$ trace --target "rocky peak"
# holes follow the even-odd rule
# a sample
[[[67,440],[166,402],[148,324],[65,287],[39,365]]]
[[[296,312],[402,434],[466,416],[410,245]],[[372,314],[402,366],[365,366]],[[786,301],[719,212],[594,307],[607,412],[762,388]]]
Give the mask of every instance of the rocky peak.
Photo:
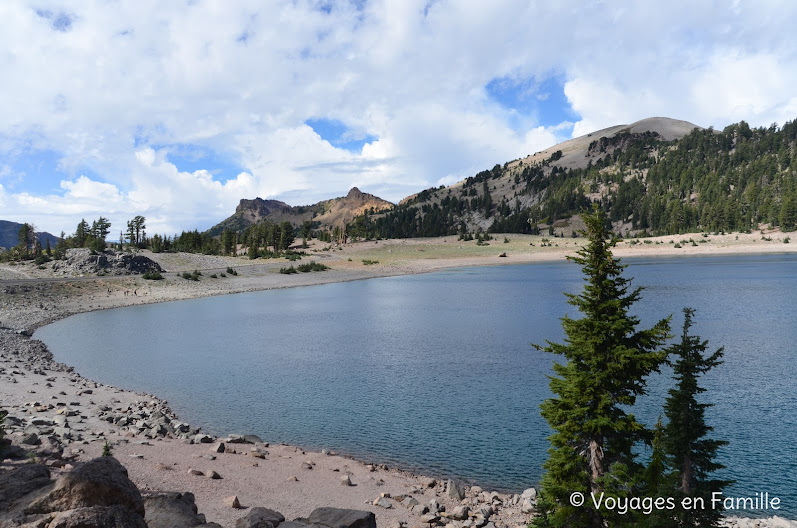
[[[345,198],[357,200],[362,200],[363,196],[363,194],[357,187],[353,187],[349,192]]]

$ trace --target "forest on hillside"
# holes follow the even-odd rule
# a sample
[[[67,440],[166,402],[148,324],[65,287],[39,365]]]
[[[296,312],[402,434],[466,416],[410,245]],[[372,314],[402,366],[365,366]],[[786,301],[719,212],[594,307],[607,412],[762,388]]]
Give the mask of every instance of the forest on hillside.
[[[718,132],[712,129],[696,129],[679,140],[663,141],[654,133],[631,134],[627,132],[592,142],[589,149],[590,162],[585,168],[565,169],[555,163],[561,156],[561,150],[543,162],[522,166],[497,165],[466,180],[460,188],[429,189],[385,214],[359,216],[346,227],[348,236],[364,238],[396,238],[441,236],[468,232],[474,217],[488,224],[491,232],[537,233],[540,228],[584,211],[592,202],[596,202],[623,233],[659,235],[704,231],[748,231],[763,223],[792,231],[797,225],[797,122],[788,122],[781,127],[753,128],[743,121]],[[492,196],[490,183],[501,178],[510,178],[514,194],[497,199]]]

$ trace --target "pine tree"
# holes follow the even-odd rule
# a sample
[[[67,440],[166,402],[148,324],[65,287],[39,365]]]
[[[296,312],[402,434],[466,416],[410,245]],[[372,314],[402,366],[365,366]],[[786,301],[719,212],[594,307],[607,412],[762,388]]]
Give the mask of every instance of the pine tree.
[[[650,329],[638,330],[639,319],[629,314],[630,307],[640,299],[640,288],[630,290],[630,280],[621,276],[625,266],[612,256],[611,249],[614,245],[605,215],[596,207],[591,214],[584,215],[589,243],[570,259],[582,267],[586,284],[581,295],[567,294],[570,304],[578,308],[582,315],[580,319],[561,318],[566,337],[564,344],[549,342],[543,350],[564,356],[566,363],[555,363],[549,386],[554,396],[541,404],[541,413],[553,430],[538,507],[538,515],[534,524],[539,527],[560,526],[601,527],[608,524],[614,527],[635,525],[634,514],[623,515],[593,505],[590,494],[620,498],[635,495],[634,483],[641,478],[643,470],[632,451],[633,446],[643,440],[649,440],[650,432],[627,410],[645,390],[647,376],[658,369],[666,356],[660,349],[669,331],[669,319],[662,320]],[[584,505],[573,506],[569,499],[572,492],[585,493]]]
[[[712,509],[711,492],[720,492],[732,482],[710,478],[711,473],[724,467],[716,461],[717,451],[728,442],[708,438],[708,434],[714,429],[705,422],[705,411],[713,405],[698,402],[697,396],[707,390],[698,384],[698,377],[722,363],[723,347],[707,356],[708,342],[689,334],[694,310],[686,307],[681,341],[668,348],[668,352],[677,359],[673,365],[673,374],[677,385],[670,390],[665,406],[665,412],[668,422],[664,429],[663,446],[668,465],[672,468],[673,494],[679,507],[684,497],[702,498],[705,508],[676,508],[669,524],[673,527],[715,527],[722,514],[722,508]]]

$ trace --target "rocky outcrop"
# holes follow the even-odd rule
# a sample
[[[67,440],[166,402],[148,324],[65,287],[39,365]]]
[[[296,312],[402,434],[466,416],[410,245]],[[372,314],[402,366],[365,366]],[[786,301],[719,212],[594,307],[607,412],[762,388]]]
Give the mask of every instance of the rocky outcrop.
[[[78,275],[90,273],[117,275],[142,274],[150,271],[163,271],[159,264],[145,256],[126,252],[117,252],[110,250],[98,253],[86,248],[67,249],[65,260],[53,261],[52,270],[67,275]]]
[[[153,495],[145,498],[145,520],[148,528],[168,528],[201,526],[206,524],[205,515],[199,514],[193,493],[166,492]]]
[[[144,516],[144,502],[138,489],[128,477],[127,469],[113,457],[100,457],[81,464],[58,480],[54,489],[43,497],[32,502],[25,510],[26,514],[45,513],[83,508],[120,506],[142,517]]]

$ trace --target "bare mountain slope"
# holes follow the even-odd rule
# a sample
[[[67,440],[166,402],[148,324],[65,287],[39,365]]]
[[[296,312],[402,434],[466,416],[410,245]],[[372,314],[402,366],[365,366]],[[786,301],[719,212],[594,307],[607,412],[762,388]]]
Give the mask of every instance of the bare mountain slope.
[[[225,229],[238,231],[255,224],[265,221],[276,223],[287,221],[295,225],[299,225],[308,220],[316,223],[319,228],[330,229],[336,226],[343,226],[357,216],[371,210],[375,212],[388,210],[394,207],[392,203],[370,194],[361,192],[358,188],[354,186],[346,196],[323,201],[308,206],[291,206],[281,201],[256,198],[252,200],[242,198],[234,214],[210,229],[209,234],[218,235]]]

